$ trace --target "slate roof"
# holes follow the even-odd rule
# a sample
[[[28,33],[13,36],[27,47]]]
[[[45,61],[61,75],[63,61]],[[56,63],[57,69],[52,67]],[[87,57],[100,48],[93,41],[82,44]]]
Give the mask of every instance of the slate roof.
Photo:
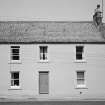
[[[58,42],[56,43],[64,42],[62,43],[69,42],[105,42],[105,25],[104,23],[102,27],[101,25],[101,29],[94,25],[95,24],[91,21],[79,22],[61,21],[0,21],[0,43],[34,43],[41,42],[54,43]]]

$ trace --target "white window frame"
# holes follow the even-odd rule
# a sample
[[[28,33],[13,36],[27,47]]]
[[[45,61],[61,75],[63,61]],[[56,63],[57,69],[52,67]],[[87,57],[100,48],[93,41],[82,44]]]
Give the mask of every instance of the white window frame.
[[[20,71],[14,71],[10,71],[10,88],[13,89],[20,89]],[[12,77],[12,73],[16,73],[17,72],[19,73],[19,79],[13,79]],[[12,87],[12,81],[14,81],[15,80],[19,80],[19,86],[13,85]]]
[[[86,88],[86,71],[82,70],[78,70],[77,72],[76,70],[76,80],[77,88]],[[84,84],[78,84],[78,80],[79,80],[77,73],[80,72],[84,72],[84,76],[83,80]],[[82,80],[81,77],[80,79]]]
[[[39,45],[39,60],[41,62],[48,62],[48,57],[49,59],[48,54],[48,45]],[[41,58],[41,54],[44,54],[42,53],[41,52],[41,47],[47,47],[47,50],[45,54],[47,59],[40,59]]]
[[[79,63],[80,62],[86,62],[85,57],[85,46],[81,44],[79,44],[75,46],[75,62]],[[82,46],[83,47],[82,58],[83,59],[76,59],[76,56],[77,52],[76,51],[76,47],[79,47],[77,46]]]
[[[21,47],[18,45],[11,45],[10,48],[10,62],[13,63],[21,63]],[[19,55],[19,60],[13,60],[12,57],[13,55],[12,50],[14,49],[19,49],[19,53],[18,57]]]

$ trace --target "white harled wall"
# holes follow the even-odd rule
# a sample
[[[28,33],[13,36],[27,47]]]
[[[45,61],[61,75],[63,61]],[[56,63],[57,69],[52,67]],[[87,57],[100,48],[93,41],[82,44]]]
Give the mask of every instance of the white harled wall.
[[[104,98],[105,96],[105,45],[103,44],[82,44],[84,47],[84,60],[81,62],[77,62],[75,58],[76,51],[75,46],[76,48],[76,44],[44,44],[48,46],[48,62],[40,62],[39,57],[39,46],[43,44],[22,44],[20,45],[21,55],[21,62],[17,63],[11,63],[10,58],[10,46],[12,45],[2,44],[0,46],[0,97],[12,97],[16,96],[22,97],[20,96],[29,97],[40,98],[45,97],[58,99],[56,98]],[[39,92],[39,71],[49,71],[49,94],[47,95],[40,95]],[[20,89],[16,90],[17,89],[11,89],[10,86],[10,71],[20,71]],[[76,81],[76,71],[78,70],[84,70],[85,72],[86,87],[81,89],[77,88]],[[81,92],[82,94],[79,93]]]

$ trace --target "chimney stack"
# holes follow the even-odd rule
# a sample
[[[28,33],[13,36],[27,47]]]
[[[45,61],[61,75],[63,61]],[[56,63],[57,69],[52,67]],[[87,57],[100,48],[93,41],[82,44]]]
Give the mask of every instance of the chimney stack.
[[[97,26],[101,24],[102,22],[102,11],[100,9],[100,5],[98,3],[97,7],[94,12],[93,19],[94,22]]]

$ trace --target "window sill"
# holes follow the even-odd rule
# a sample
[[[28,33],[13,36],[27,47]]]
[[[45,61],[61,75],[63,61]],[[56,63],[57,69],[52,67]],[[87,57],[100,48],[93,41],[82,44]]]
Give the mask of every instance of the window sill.
[[[21,86],[12,86],[7,90],[23,90],[19,87]]]
[[[39,63],[49,63],[49,61],[47,60],[39,60],[38,64]]]
[[[86,63],[86,60],[84,59],[82,60],[76,60],[73,62],[78,63]]]
[[[9,64],[22,64],[22,62],[20,61],[10,61]]]
[[[78,86],[74,89],[89,89],[85,86],[87,85],[81,85],[79,86]]]

